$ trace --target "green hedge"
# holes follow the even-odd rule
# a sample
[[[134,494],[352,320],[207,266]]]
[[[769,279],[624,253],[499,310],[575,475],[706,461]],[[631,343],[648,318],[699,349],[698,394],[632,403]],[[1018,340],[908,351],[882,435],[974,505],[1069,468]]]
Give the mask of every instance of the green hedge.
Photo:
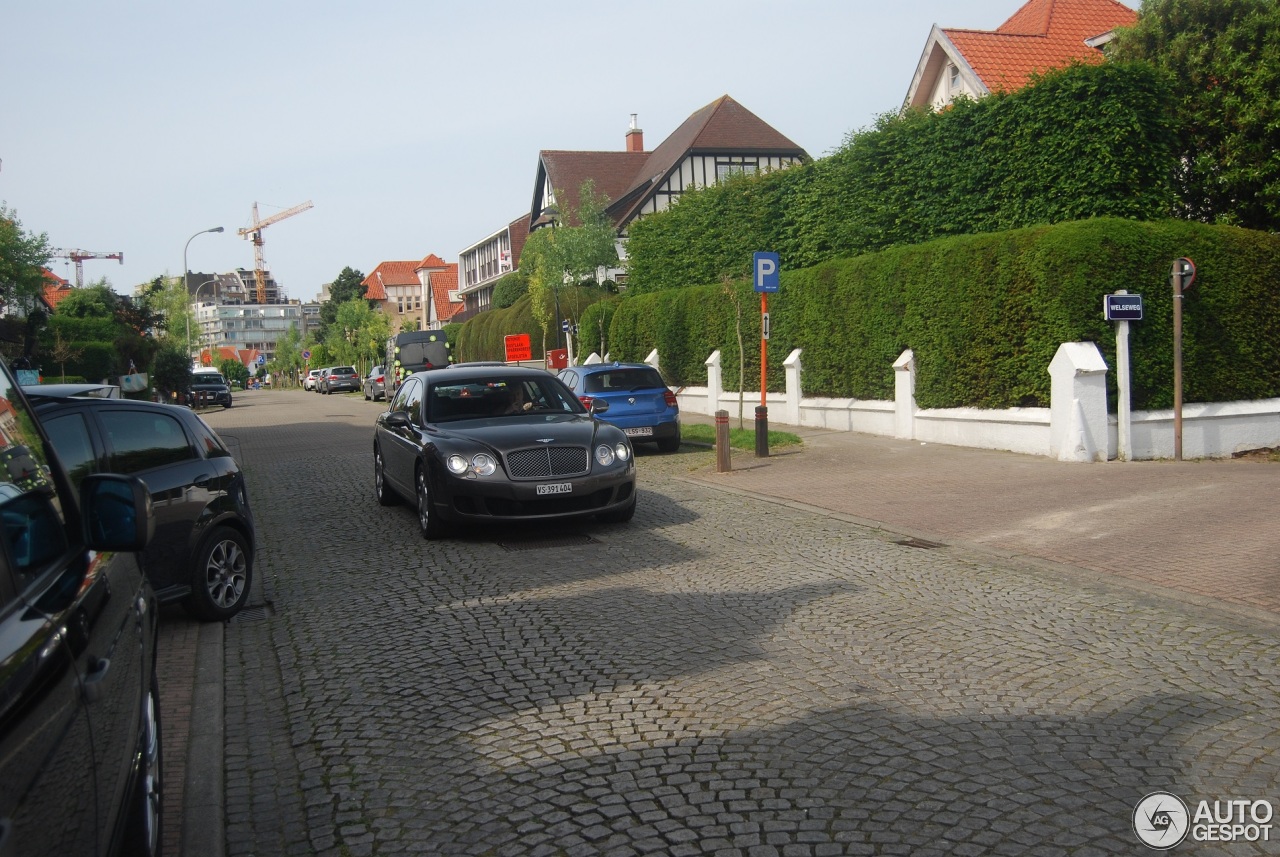
[[[851,135],[837,152],[807,164],[735,180],[686,193],[669,209],[631,224],[627,248],[630,292],[638,293],[703,284],[748,274],[752,250],[778,251],[784,268],[795,270],[832,260],[953,235],[967,235],[1104,216],[1150,221],[1172,215],[1175,159],[1168,89],[1157,73],[1145,64],[1107,64],[1058,70],[1019,92],[959,101],[940,113],[913,112],[882,117],[873,129]]]
[[[1115,330],[1102,317],[1102,296],[1123,289],[1144,295],[1145,320],[1130,324],[1133,406],[1144,410],[1172,405],[1172,295],[1167,276],[1174,258],[1188,256],[1197,262],[1199,277],[1184,302],[1184,396],[1187,402],[1280,397],[1280,238],[1263,233],[1177,221],[1145,223],[1115,218],[1098,218],[1060,225],[944,239],[782,273],[781,292],[770,299],[769,388],[784,389],[783,361],[794,348],[803,348],[805,395],[878,399],[893,398],[893,362],[905,348],[913,349],[917,364],[917,401],[923,408],[1048,406],[1050,393],[1048,366],[1061,342],[1096,341],[1111,368],[1107,378],[1114,392]],[[759,300],[746,281],[731,286],[711,285],[626,296],[613,311],[608,347],[615,359],[641,360],[656,346],[664,374],[672,384],[705,385],[705,359],[715,348],[722,350],[724,387],[737,390],[739,357],[732,293],[742,308],[746,388],[759,387]]]
[[[533,359],[543,359],[545,349],[556,348],[557,337],[549,322],[545,329],[539,324],[532,311],[532,296],[525,292],[508,308],[494,308],[481,313],[459,326],[456,338],[455,357],[458,362],[475,361],[501,361],[505,359],[505,336],[527,332],[530,336]],[[584,329],[581,321],[595,304],[611,296],[599,286],[565,286],[559,290],[558,296],[562,313],[565,317],[579,319],[579,329]]]

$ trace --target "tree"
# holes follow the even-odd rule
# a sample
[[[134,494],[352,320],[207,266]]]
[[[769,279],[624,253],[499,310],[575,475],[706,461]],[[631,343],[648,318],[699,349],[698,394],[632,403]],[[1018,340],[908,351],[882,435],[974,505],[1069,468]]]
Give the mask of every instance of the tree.
[[[0,311],[42,295],[46,283],[45,270],[50,258],[47,234],[36,235],[28,233],[24,230],[15,213],[0,203]]]
[[[1115,60],[1145,60],[1165,72],[1173,93],[1179,161],[1175,176],[1184,218],[1266,231],[1280,230],[1280,102],[1274,95],[1280,88],[1280,5],[1273,0],[1144,0],[1137,23],[1121,31],[1107,50]]]
[[[555,326],[560,322],[555,317],[558,306],[561,318],[577,318],[581,311],[577,290],[573,291],[572,306],[560,305],[560,288],[566,284],[594,283],[600,269],[617,266],[616,234],[605,212],[608,199],[595,193],[593,184],[589,179],[580,186],[578,210],[558,213],[550,229],[538,229],[529,236],[521,253],[521,272],[526,272],[532,313],[544,332],[544,348],[547,331],[555,336]],[[562,199],[567,197],[561,190],[556,196]],[[566,227],[565,222],[579,224]]]
[[[318,326],[318,337],[323,341],[328,339],[329,327],[335,323],[339,307],[353,299],[363,299],[367,291],[362,282],[366,277],[361,272],[348,266],[344,268],[330,286],[330,299],[320,307],[320,322]]]
[[[243,388],[250,377],[250,371],[238,360],[228,358],[221,361],[217,364],[217,368],[230,384],[238,384]]]
[[[170,341],[161,344],[155,356],[150,378],[152,385],[163,401],[170,402],[175,400],[175,393],[185,395],[190,388],[192,371],[190,358],[185,346],[177,342]]]
[[[291,382],[295,381],[303,365],[302,350],[300,343],[300,336],[296,327],[290,326],[276,343],[275,356],[269,367],[272,372],[279,373]]]

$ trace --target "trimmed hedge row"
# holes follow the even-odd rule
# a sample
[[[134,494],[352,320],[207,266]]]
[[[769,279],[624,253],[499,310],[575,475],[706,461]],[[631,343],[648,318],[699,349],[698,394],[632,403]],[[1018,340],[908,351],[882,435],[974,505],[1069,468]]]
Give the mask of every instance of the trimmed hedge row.
[[[834,259],[956,235],[975,234],[1103,216],[1148,220],[1170,216],[1176,199],[1171,179],[1176,165],[1168,89],[1158,73],[1143,63],[1107,63],[1055,71],[1019,92],[959,101],[940,113],[914,111],[882,117],[873,129],[852,134],[835,153],[807,164],[729,181],[683,194],[671,208],[631,224],[627,248],[630,291],[635,294],[747,276],[752,250],[778,251],[785,269],[801,269]]]
[[[910,347],[917,361],[917,401],[923,408],[1048,406],[1050,394],[1049,363],[1063,341],[1097,342],[1111,368],[1107,378],[1114,395],[1115,333],[1102,316],[1103,295],[1123,290],[1144,295],[1144,321],[1130,323],[1133,406],[1142,410],[1172,406],[1172,292],[1167,278],[1174,258],[1188,255],[1199,266],[1197,283],[1184,300],[1184,400],[1219,401],[1280,397],[1280,239],[1265,233],[1177,221],[1149,223],[1113,218],[1097,218],[1060,225],[944,239],[783,272],[781,292],[770,300],[769,388],[784,389],[783,361],[794,348],[804,348],[804,394],[882,400],[894,396],[893,360]],[[705,358],[718,347],[722,353],[726,388],[736,388],[739,371],[736,300],[741,309],[746,387],[759,386],[759,301],[748,281],[627,296],[613,305],[607,349],[619,360],[641,360],[656,346],[664,373],[673,385],[706,384]]]

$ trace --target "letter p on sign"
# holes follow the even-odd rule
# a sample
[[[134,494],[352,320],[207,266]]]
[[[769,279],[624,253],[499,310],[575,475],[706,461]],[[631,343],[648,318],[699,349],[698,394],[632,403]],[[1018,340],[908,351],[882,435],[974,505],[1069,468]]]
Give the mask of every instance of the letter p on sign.
[[[778,253],[770,252],[754,252],[753,257],[753,283],[754,291],[762,293],[773,293],[779,291],[779,277],[780,259]]]

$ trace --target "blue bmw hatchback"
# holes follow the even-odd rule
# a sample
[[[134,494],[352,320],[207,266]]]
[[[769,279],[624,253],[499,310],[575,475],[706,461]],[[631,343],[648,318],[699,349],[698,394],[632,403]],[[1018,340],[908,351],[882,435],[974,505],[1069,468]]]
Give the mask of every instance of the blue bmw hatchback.
[[[675,452],[680,444],[679,406],[676,395],[665,383],[657,369],[646,364],[611,363],[579,366],[563,369],[558,376],[589,409],[595,401],[604,401],[608,407],[602,411],[596,406],[597,417],[621,428],[633,443],[655,442],[661,452]]]

